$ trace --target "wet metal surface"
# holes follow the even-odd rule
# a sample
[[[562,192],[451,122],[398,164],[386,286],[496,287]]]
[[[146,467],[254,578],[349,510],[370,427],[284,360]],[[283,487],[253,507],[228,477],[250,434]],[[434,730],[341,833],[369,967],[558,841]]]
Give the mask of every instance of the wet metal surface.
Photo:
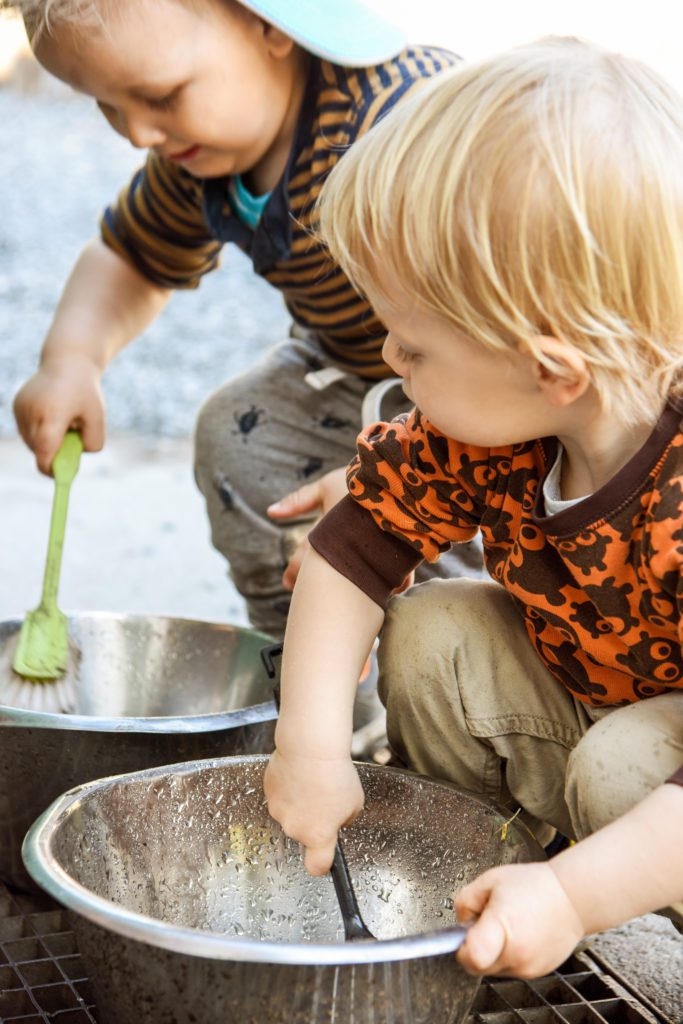
[[[70,636],[73,654],[70,669],[57,692],[42,693],[43,687],[20,682],[9,669],[20,622],[0,623],[0,878],[22,888],[29,883],[21,862],[20,847],[26,830],[54,798],[77,784],[114,774],[186,760],[272,750],[275,710],[271,697],[272,685],[262,666],[259,653],[267,638],[252,630],[177,619],[104,615],[84,615],[70,618]]]
[[[454,918],[453,897],[458,888],[492,864],[528,859],[541,853],[520,829],[511,828],[502,839],[503,818],[495,809],[448,786],[391,769],[360,765],[367,810],[344,834],[345,849],[362,915],[379,941],[346,943],[331,879],[307,876],[298,845],[286,839],[267,813],[261,787],[265,758],[232,758],[226,761],[173,766],[85,787],[59,802],[32,831],[28,844],[28,864],[35,878],[72,911],[70,917],[91,978],[102,1024],[180,1024],[233,1018],[243,1024],[450,1024],[465,1018],[478,984],[457,965],[452,952],[463,938]]]
[[[67,914],[46,896],[28,896],[8,891],[0,882],[0,1024],[97,1024],[97,1012],[85,965],[78,952],[75,935],[70,929]],[[599,1024],[601,1017],[615,1024],[650,1024],[656,1019],[638,999],[628,995],[594,960],[594,950],[573,956],[549,976],[529,982],[495,978],[484,979],[466,1024],[518,1024],[522,1021],[551,1024],[569,1020],[570,1024]],[[197,1020],[196,1024],[215,1024],[211,1021]],[[267,1015],[260,1024],[270,1024]]]

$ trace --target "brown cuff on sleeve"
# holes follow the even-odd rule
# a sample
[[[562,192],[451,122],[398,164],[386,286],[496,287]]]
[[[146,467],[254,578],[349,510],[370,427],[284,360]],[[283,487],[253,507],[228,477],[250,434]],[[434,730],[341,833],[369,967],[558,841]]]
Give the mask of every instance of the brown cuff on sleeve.
[[[683,786],[683,765],[667,780],[667,782]]]
[[[340,573],[356,585],[380,607],[385,608],[392,591],[401,585],[410,572],[422,561],[422,555],[406,542],[379,528],[370,513],[347,495],[316,525],[309,535],[309,540],[313,548]]]

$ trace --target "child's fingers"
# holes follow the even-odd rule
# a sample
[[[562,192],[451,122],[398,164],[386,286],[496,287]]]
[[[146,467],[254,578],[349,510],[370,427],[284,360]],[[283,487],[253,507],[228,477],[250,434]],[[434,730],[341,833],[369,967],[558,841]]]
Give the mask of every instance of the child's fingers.
[[[456,958],[469,973],[480,974],[490,969],[500,956],[505,944],[505,932],[501,923],[491,914],[484,913],[491,897],[493,879],[489,878],[489,872],[486,872],[465,887],[455,897],[455,908],[458,920],[464,923],[472,922],[465,941]]]
[[[470,974],[484,974],[494,970],[503,953],[507,940],[506,932],[501,921],[493,914],[485,912],[468,930],[467,937],[457,954],[457,958],[461,964]]]
[[[102,413],[96,410],[92,414],[84,417],[77,416],[67,420],[62,416],[43,420],[34,432],[30,444],[35,454],[38,467],[41,472],[50,475],[52,463],[57,452],[61,445],[68,430],[79,430],[85,451],[100,451],[104,444],[104,419]]]
[[[293,590],[297,578],[305,555],[310,545],[307,538],[304,538],[295,550],[288,563],[282,578],[282,582],[285,588],[289,590]]]
[[[65,436],[69,424],[57,419],[43,422],[35,431],[30,443],[32,449],[35,455],[38,468],[44,474],[51,475],[51,467],[55,456]]]
[[[492,888],[492,881],[489,877],[489,872],[485,872],[459,891],[455,898],[455,908],[458,920],[465,922],[471,921],[482,913],[490,897]]]
[[[72,427],[80,431],[83,443],[84,451],[93,452],[101,451],[104,446],[105,436],[105,430],[104,417],[99,410],[95,411],[83,418],[78,418],[72,423]]]
[[[287,519],[311,512],[321,507],[323,496],[320,481],[314,481],[285,496],[268,507],[267,512],[270,517],[276,519]]]
[[[304,862],[306,870],[313,876],[322,876],[330,870],[334,857],[336,840],[336,836],[327,843],[319,846],[308,846],[305,851]]]
[[[414,585],[415,581],[415,573],[413,570],[405,579],[402,584],[391,592],[391,596],[396,596],[401,594]]]
[[[330,822],[323,823],[320,819],[315,826],[307,821],[306,834],[292,834],[293,838],[297,839],[305,845],[304,864],[311,875],[321,875],[329,871],[333,861],[339,828],[352,823],[363,810],[364,800],[363,791],[359,788],[355,806],[341,821],[337,820],[330,831]]]

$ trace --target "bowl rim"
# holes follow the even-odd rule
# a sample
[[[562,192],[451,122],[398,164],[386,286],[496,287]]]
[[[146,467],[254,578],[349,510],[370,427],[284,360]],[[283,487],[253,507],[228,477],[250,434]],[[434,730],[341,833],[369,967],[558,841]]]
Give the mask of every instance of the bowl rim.
[[[256,704],[221,712],[164,716],[117,717],[93,715],[67,714],[19,708],[0,702],[0,728],[37,728],[84,732],[165,734],[204,733],[231,729],[274,721],[278,717],[275,703],[273,699]],[[251,627],[171,616],[99,612],[74,613],[67,613],[68,621],[86,622],[92,620],[167,622],[211,627],[211,631],[249,634],[266,647],[276,642],[268,635]],[[23,620],[18,617],[1,621],[0,628],[16,627],[18,633]]]
[[[182,954],[213,959],[296,965],[337,965],[386,962],[452,954],[463,944],[467,933],[467,925],[458,925],[394,939],[378,939],[330,943],[280,943],[240,937],[232,937],[169,924],[149,916],[128,910],[93,893],[75,880],[58,864],[51,850],[51,839],[55,829],[63,819],[75,810],[84,797],[117,782],[132,783],[143,777],[148,780],[167,774],[188,774],[229,764],[267,763],[269,755],[239,755],[230,757],[203,759],[112,776],[78,786],[57,798],[30,828],[24,840],[22,851],[25,867],[36,883],[61,904],[97,925],[127,938]],[[417,778],[427,785],[453,790],[488,807],[498,810],[495,805],[444,781],[431,779],[408,770],[363,763],[362,768],[374,772],[395,772]],[[515,828],[533,856],[543,852],[533,838]]]

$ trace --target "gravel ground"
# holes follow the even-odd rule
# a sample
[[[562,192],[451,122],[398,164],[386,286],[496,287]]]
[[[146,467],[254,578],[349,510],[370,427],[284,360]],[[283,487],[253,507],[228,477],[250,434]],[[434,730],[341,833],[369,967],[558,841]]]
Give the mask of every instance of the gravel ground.
[[[141,161],[141,156],[110,130],[91,101],[55,85],[27,95],[11,87],[0,88],[0,121],[3,137],[3,178],[5,190],[0,230],[0,436],[13,436],[15,429],[10,403],[19,385],[34,371],[42,341],[64,282],[81,247],[96,232],[100,213]],[[273,342],[286,334],[288,320],[279,294],[254,274],[249,263],[235,247],[226,247],[222,268],[205,278],[198,290],[176,294],[155,324],[115,360],[103,378],[110,431],[182,438],[191,433],[198,405],[219,384],[252,363]]]

